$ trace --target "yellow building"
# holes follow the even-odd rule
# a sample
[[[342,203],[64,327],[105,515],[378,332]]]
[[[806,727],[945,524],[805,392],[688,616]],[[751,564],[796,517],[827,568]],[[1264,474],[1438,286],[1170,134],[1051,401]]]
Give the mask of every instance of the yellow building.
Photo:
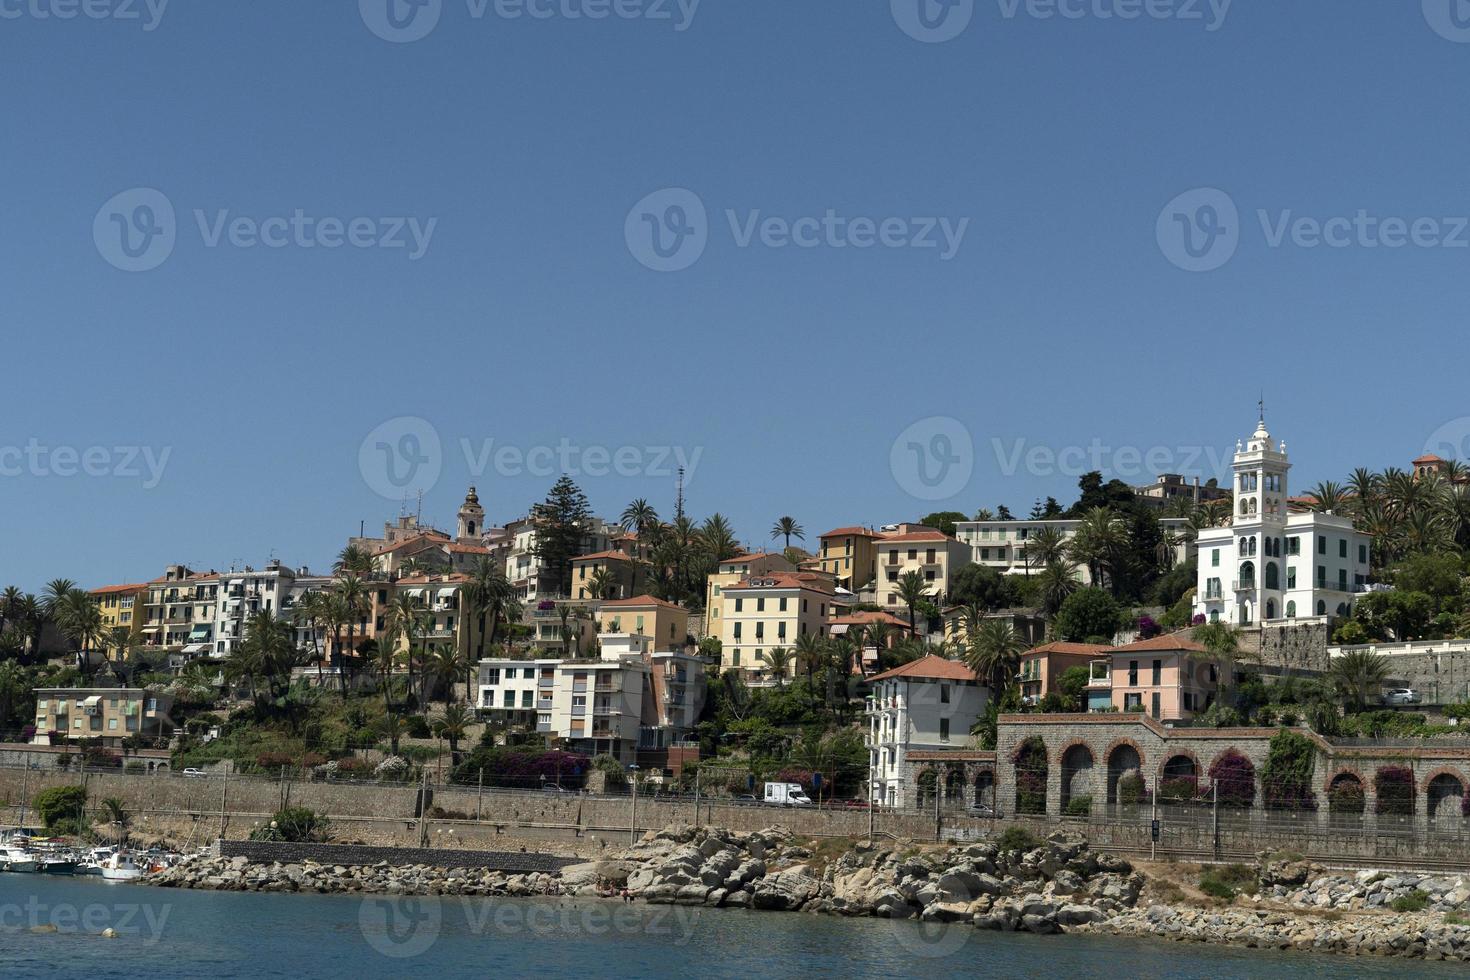
[[[719,563],[716,571],[707,576],[705,632],[707,636],[722,637],[720,618],[722,611],[721,597],[723,590],[738,583],[747,576],[778,572],[796,572],[796,567],[781,554],[760,552],[735,556]]]
[[[114,657],[114,651],[122,652],[126,650],[128,637],[136,631],[140,632],[145,618],[146,597],[149,588],[147,584],[120,584],[93,589],[90,594],[97,604],[108,639],[105,648],[108,658]]]
[[[592,601],[603,600],[603,596],[594,594],[592,583],[599,571],[606,573],[613,585],[609,599],[622,599],[634,596],[645,578],[636,562],[628,554],[618,550],[608,550],[574,558],[571,563],[572,577],[571,593],[574,599]]]
[[[597,610],[598,634],[639,635],[652,639],[654,652],[679,652],[687,646],[689,612],[679,605],[647,595],[642,595],[627,599],[606,601]]]
[[[830,615],[847,608],[835,599],[829,579],[825,575],[788,572],[774,572],[751,575],[722,590],[720,623],[721,661],[723,669],[740,669],[752,681],[759,683],[771,680],[769,663],[764,655],[777,647],[791,652],[800,637],[809,633],[823,638],[828,635]],[[788,673],[795,671],[793,653]]]
[[[818,555],[822,570],[833,576],[838,585],[855,593],[874,580],[877,572],[879,534],[871,529],[855,526],[838,528],[821,535]]]
[[[950,588],[951,576],[972,561],[972,548],[934,529],[917,525],[901,525],[896,533],[885,536],[877,542],[878,556],[877,603],[886,610],[897,614],[896,610],[907,608],[898,593],[898,580],[906,573],[917,572],[924,583],[930,602],[941,605]]]

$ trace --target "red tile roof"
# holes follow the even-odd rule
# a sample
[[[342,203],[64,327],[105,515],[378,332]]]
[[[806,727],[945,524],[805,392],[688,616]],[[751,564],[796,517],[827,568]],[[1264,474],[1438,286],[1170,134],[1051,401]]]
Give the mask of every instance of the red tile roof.
[[[913,678],[970,681],[978,680],[976,674],[961,662],[950,660],[931,654],[917,660],[869,678],[870,683],[893,678]]]
[[[654,606],[680,610],[684,609],[677,604],[656,598],[650,595],[645,594],[639,596],[618,600],[604,601],[600,608],[604,609],[611,608],[628,608]]]
[[[849,526],[835,529],[827,532],[818,537],[824,538],[845,536],[876,538],[880,536],[871,529],[859,526]]]
[[[957,543],[957,539],[948,536],[937,530],[929,530],[927,531],[914,531],[904,534],[895,534],[881,537],[881,543],[929,541],[949,541]]]
[[[725,588],[724,592],[743,590],[774,588],[789,588],[805,589],[829,595],[833,594],[829,576],[806,572],[773,571],[746,576],[737,583]],[[775,583],[772,585],[754,585],[755,581]]]
[[[98,595],[141,591],[147,589],[147,583],[140,583],[138,584],[124,584],[105,586],[90,590],[90,595]]]
[[[785,556],[763,551],[761,552],[741,554],[724,560],[718,564],[723,565],[735,563],[748,563],[762,558],[773,557],[783,557]]]
[[[1111,652],[1114,648],[1108,645],[1080,643],[1064,641],[1054,641],[1028,650],[1023,656],[1035,654],[1049,654],[1053,653],[1079,655],[1094,655]]]
[[[578,556],[572,559],[572,563],[599,560],[607,560],[630,561],[630,556],[623,552],[614,550],[611,550]]]
[[[859,611],[841,616],[834,617],[828,620],[828,624],[845,625],[865,625],[881,621],[906,630],[910,629],[908,622],[884,611]]]
[[[1139,652],[1175,652],[1180,651],[1201,653],[1207,652],[1207,648],[1192,639],[1179,634],[1166,634],[1118,647],[1110,648],[1112,653],[1117,654]]]
[[[377,555],[387,554],[410,546],[419,543],[427,541],[434,544],[444,544],[448,542],[448,535],[441,532],[430,531],[418,534],[392,545],[386,545],[373,553]]]

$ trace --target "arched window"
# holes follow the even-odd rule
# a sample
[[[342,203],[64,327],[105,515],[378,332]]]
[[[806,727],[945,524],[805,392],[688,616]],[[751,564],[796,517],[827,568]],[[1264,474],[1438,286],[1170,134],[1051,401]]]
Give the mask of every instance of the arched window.
[[[1266,605],[1266,609],[1265,618],[1268,620],[1274,620],[1276,617],[1276,609],[1274,600],[1268,598]]]
[[[1240,588],[1254,588],[1255,580],[1255,567],[1254,563],[1250,561],[1246,561],[1240,567]]]
[[[1347,615],[1347,608],[1345,604],[1339,603],[1337,610],[1337,615],[1341,617]]]
[[[1326,614],[1326,603],[1322,600],[1318,600],[1316,607],[1316,615],[1321,616]]]
[[[1293,620],[1296,616],[1296,604],[1294,600],[1286,602],[1286,617]]]

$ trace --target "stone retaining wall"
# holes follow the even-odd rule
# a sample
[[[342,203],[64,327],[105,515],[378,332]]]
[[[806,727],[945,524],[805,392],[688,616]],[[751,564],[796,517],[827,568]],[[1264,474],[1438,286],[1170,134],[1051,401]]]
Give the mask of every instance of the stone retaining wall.
[[[225,858],[244,857],[252,863],[296,864],[309,861],[328,866],[365,866],[385,862],[394,866],[421,865],[446,868],[471,868],[519,873],[551,872],[577,862],[575,858],[561,858],[543,854],[464,850],[380,847],[326,844],[234,841],[220,841],[214,849],[218,856]]]

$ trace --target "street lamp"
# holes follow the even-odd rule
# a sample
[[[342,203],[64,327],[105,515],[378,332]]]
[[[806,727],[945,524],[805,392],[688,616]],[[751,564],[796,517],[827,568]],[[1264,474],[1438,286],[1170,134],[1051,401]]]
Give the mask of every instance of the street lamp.
[[[632,799],[630,829],[630,843],[636,843],[637,837],[637,809],[638,787],[638,776],[639,766],[635,762],[627,767],[631,775],[632,787]]]

